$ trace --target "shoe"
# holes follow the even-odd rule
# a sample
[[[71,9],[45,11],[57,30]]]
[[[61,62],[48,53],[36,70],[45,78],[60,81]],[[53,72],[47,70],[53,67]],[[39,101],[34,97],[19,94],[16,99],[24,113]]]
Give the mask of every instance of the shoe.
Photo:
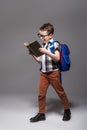
[[[65,121],[67,121],[71,119],[71,114],[70,109],[66,109],[65,111],[64,109],[64,115],[62,120]]]
[[[39,113],[34,117],[30,118],[30,122],[36,122],[45,120],[45,114],[43,113]]]

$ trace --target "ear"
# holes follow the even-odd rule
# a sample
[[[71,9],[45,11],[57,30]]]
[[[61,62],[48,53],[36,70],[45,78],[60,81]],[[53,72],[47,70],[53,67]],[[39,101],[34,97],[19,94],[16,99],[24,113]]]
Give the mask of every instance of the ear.
[[[50,36],[50,40],[53,36],[53,34],[48,35]]]

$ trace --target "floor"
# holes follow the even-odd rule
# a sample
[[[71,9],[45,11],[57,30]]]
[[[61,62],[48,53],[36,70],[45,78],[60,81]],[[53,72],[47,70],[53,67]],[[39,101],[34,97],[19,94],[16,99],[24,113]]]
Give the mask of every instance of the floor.
[[[36,123],[31,123],[29,122],[29,118],[30,118],[36,114],[37,114],[38,109],[36,95],[34,96],[31,94],[1,94],[0,97],[0,130],[43,130],[50,130],[48,129],[57,130],[83,130],[81,129],[86,130],[87,124],[87,105],[85,100],[84,99],[80,99],[76,97],[75,98],[71,98],[71,102],[70,100],[71,106],[72,116],[71,120],[66,122],[62,121],[63,111],[60,101],[56,98],[50,98],[50,96],[47,100],[47,105],[46,110],[47,108],[46,115],[46,119],[45,121],[41,121]]]

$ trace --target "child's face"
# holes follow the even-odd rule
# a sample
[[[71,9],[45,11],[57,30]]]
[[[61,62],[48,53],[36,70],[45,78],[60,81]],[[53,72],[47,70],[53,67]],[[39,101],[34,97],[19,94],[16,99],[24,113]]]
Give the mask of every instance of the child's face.
[[[46,31],[41,31],[40,29],[39,34],[39,36],[43,44],[44,43],[48,43],[51,38],[52,38],[53,34],[48,34],[48,32]]]

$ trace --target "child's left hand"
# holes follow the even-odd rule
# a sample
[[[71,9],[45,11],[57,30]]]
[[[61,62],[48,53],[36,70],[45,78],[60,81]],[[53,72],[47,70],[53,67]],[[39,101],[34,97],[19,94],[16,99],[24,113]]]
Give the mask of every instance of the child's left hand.
[[[45,54],[47,54],[48,50],[44,48],[39,48],[39,51]]]

